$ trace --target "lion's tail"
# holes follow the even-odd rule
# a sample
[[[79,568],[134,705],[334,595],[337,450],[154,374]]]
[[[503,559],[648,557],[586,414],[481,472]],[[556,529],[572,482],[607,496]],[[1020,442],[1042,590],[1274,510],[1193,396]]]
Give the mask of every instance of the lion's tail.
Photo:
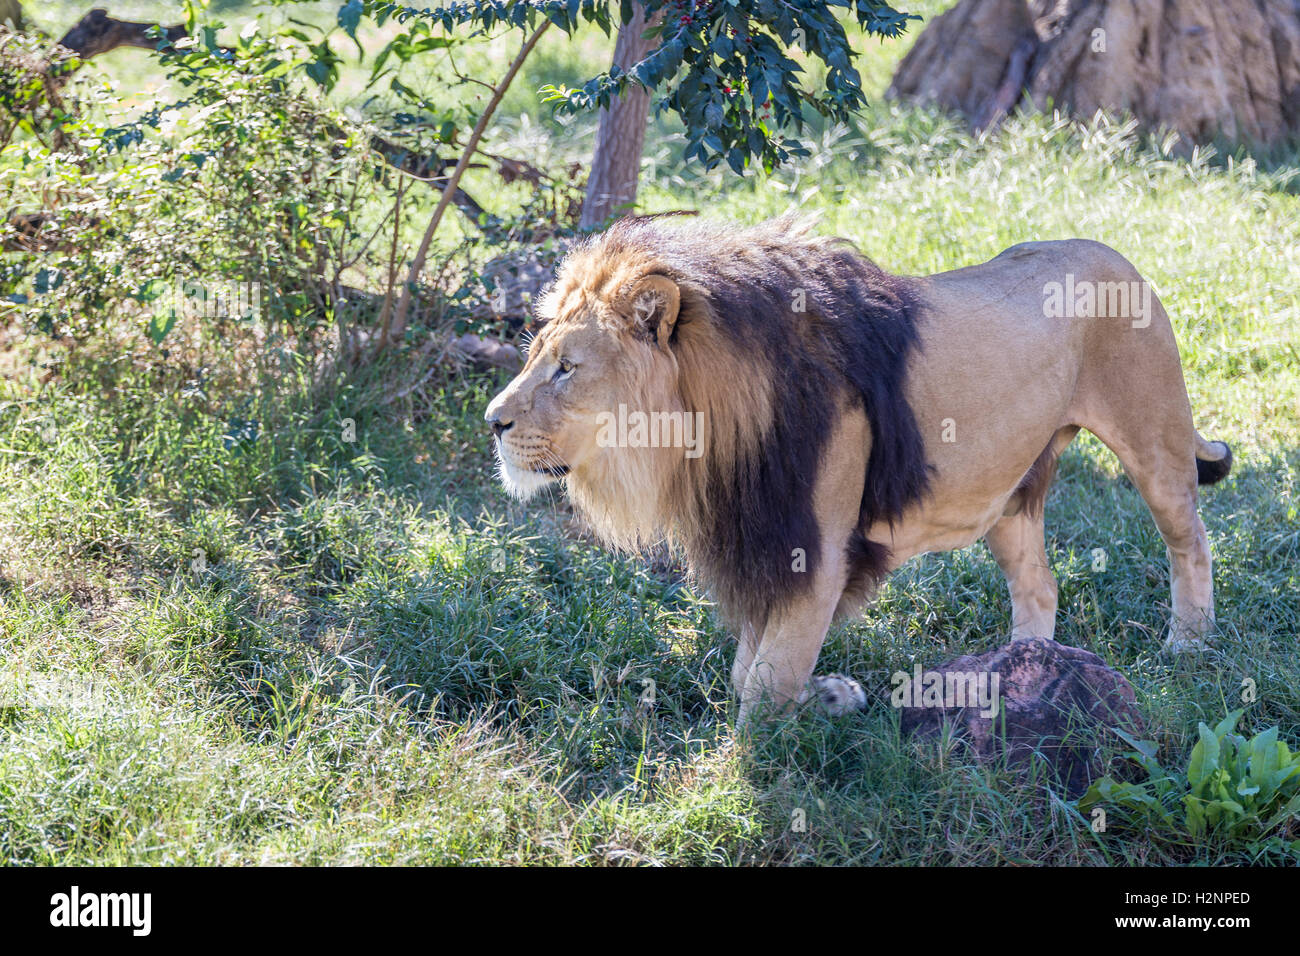
[[[1228,475],[1232,465],[1232,453],[1230,447],[1223,441],[1208,441],[1197,432],[1195,453],[1198,484],[1203,485],[1214,484]]]

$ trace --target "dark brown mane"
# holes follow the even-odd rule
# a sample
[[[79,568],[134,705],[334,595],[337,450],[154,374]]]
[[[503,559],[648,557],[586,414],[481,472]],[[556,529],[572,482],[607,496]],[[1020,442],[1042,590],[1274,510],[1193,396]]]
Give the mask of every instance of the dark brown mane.
[[[693,569],[708,586],[729,618],[758,621],[812,581],[822,537],[813,508],[813,488],[838,411],[847,400],[863,408],[873,435],[855,539],[847,543],[852,583],[863,587],[883,573],[887,550],[861,535],[876,522],[894,523],[929,487],[924,444],[904,390],[908,359],[919,346],[916,296],[908,280],[887,274],[845,241],[812,236],[788,219],[743,229],[704,221],[623,220],[588,245],[577,258],[593,263],[642,262],[642,273],[666,274],[682,289],[681,310],[669,344],[679,366],[683,407],[710,412],[712,440],[732,449],[682,466],[671,498],[691,515],[668,515]],[[764,379],[769,408],[750,411],[765,418],[748,426],[717,418],[727,402],[713,397],[747,375]],[[806,569],[794,568],[796,548],[806,556]]]

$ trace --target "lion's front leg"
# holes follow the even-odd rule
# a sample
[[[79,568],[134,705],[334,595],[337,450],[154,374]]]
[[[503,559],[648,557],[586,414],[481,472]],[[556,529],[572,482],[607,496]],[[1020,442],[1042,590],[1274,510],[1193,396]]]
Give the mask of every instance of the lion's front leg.
[[[786,613],[766,628],[744,683],[738,722],[742,725],[749,723],[760,711],[767,709],[780,714],[806,699],[811,676],[830,622],[830,615],[818,613],[819,609],[808,607],[801,613]]]
[[[742,627],[739,635],[736,655],[731,674],[731,682],[737,699],[743,699],[745,685],[757,652],[760,639],[760,635],[752,622],[746,622]]]
[[[844,586],[843,557],[826,562],[812,588],[772,615],[763,632],[743,679],[739,723],[744,725],[765,708],[780,714],[816,694],[827,711],[836,716],[865,706],[865,695],[856,681],[841,675],[811,676]],[[745,652],[743,637],[732,679],[739,684],[741,655]]]
[[[858,519],[870,439],[869,425],[860,410],[842,409],[832,431],[822,471],[814,485],[814,508],[818,525],[818,559],[808,572],[813,579],[768,616],[751,661],[743,675],[739,721],[743,725],[765,706],[783,712],[816,693],[828,711],[836,715],[865,705],[865,695],[855,681],[837,674],[813,679],[811,675],[835,612],[848,582],[848,543]],[[743,636],[732,681],[741,684],[741,661],[745,650]]]
[[[831,715],[838,716],[864,707],[866,702],[865,693],[856,680],[843,674],[814,675],[801,700],[808,696],[808,690],[816,693],[823,708]],[[750,674],[759,645],[759,636],[752,624],[746,623],[740,633],[735,661],[731,673],[731,680],[737,699],[743,701],[746,683]]]

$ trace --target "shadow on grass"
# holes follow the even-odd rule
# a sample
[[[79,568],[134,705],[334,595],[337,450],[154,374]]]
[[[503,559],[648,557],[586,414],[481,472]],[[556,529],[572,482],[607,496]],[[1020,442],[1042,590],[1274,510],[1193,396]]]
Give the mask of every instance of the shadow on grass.
[[[563,533],[565,507],[557,498],[519,509],[497,490],[481,411],[496,381],[449,384],[425,406],[400,409],[387,420],[357,412],[358,447],[295,434],[257,470],[284,493],[248,495],[248,508],[191,507],[153,544],[130,588],[143,598],[122,652],[142,671],[183,673],[186,699],[221,708],[245,738],[279,752],[336,746],[331,729],[360,698],[375,712],[397,710],[421,740],[453,736],[464,726],[486,726],[501,748],[516,747],[540,761],[522,772],[552,789],[616,856],[629,845],[679,861],[959,864],[1241,861],[1247,850],[1160,848],[1122,830],[1100,843],[1041,774],[977,763],[958,741],[902,738],[888,696],[891,674],[1004,643],[1010,611],[1001,574],[983,546],[915,560],[887,581],[875,605],[831,632],[818,670],[849,672],[864,683],[871,701],[865,712],[833,721],[810,709],[737,739],[728,677],[734,648],[699,595],[682,580]],[[1300,467],[1296,450],[1241,456],[1230,479],[1204,493],[1202,507],[1216,556],[1221,629],[1213,653],[1173,659],[1160,656],[1169,593],[1163,547],[1144,504],[1103,447],[1083,439],[1067,453],[1048,501],[1049,554],[1062,587],[1058,639],[1096,652],[1128,676],[1163,755],[1186,755],[1198,720],[1214,721],[1238,705],[1246,678],[1256,690],[1242,730],[1278,724],[1285,738],[1300,739],[1297,687],[1297,531],[1287,483]],[[689,821],[690,850],[664,850],[660,837],[619,835],[633,818],[656,834]],[[134,532],[127,528],[83,532],[126,541]],[[1097,547],[1108,554],[1104,573],[1093,570]]]
[[[323,647],[337,638],[339,652],[415,694],[408,701],[417,711],[461,721],[486,715],[555,757],[569,799],[592,802],[618,795],[651,802],[704,756],[730,749],[734,711],[727,677],[733,648],[700,598],[680,582],[663,580],[638,559],[610,557],[595,545],[555,533],[563,506],[547,505],[509,521],[494,512],[492,491],[480,484],[458,499],[454,480],[438,488],[452,497],[442,517],[413,522],[386,545],[406,557],[381,569],[371,562],[312,597]],[[896,574],[861,618],[833,630],[818,670],[851,672],[867,686],[872,702],[865,713],[835,722],[809,711],[748,737],[734,753],[763,821],[763,835],[738,849],[774,862],[1084,862],[1219,859],[1176,848],[1153,851],[1137,836],[1099,845],[1043,774],[978,764],[957,741],[902,740],[887,696],[889,674],[1002,644],[1009,629],[1009,605],[1000,573],[982,545],[963,552],[922,558]],[[1283,486],[1300,465],[1295,450],[1240,459],[1228,481],[1203,493],[1201,508],[1216,554],[1221,629],[1211,653],[1171,658],[1160,656],[1168,610],[1168,572],[1159,535],[1139,495],[1098,442],[1082,441],[1068,452],[1048,502],[1049,553],[1062,587],[1057,639],[1093,650],[1131,678],[1161,751],[1185,754],[1198,720],[1215,721],[1234,706],[1248,676],[1259,697],[1247,719],[1255,729],[1277,722],[1285,736],[1300,737],[1300,711],[1290,691],[1300,679],[1293,641],[1300,615],[1295,578],[1297,533]],[[384,487],[395,503],[428,504],[428,488],[399,480]]]

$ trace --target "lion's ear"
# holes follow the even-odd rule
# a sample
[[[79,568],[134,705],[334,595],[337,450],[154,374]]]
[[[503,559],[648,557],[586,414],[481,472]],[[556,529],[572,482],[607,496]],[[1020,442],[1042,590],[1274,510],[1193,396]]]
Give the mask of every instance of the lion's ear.
[[[646,276],[637,282],[626,296],[624,312],[636,331],[646,334],[662,348],[666,348],[678,317],[681,295],[677,284],[666,276],[656,274]]]

